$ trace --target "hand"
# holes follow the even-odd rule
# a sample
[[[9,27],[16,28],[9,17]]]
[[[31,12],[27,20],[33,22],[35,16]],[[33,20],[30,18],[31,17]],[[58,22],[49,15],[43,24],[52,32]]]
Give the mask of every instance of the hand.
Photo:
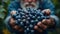
[[[42,32],[48,28],[49,27],[54,25],[55,24],[53,19],[51,18],[49,19],[44,19],[40,22],[36,23],[38,24],[34,26],[34,29],[38,31],[38,32]]]
[[[12,18],[10,18],[10,22],[9,23],[13,29],[18,30],[16,31],[22,32],[23,30],[20,26],[16,25],[15,20]]]
[[[46,9],[42,11],[43,13],[49,16],[51,12],[50,9]]]

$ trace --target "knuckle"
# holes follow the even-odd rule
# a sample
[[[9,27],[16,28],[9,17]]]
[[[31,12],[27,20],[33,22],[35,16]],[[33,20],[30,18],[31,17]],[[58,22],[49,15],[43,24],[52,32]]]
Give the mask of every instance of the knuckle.
[[[38,26],[34,26],[34,29],[37,30],[38,28]]]
[[[40,26],[41,22],[38,22],[37,25]]]

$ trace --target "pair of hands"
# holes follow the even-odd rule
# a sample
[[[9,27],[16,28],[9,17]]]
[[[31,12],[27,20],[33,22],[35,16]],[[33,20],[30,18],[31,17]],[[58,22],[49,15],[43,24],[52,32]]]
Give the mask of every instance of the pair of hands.
[[[55,23],[54,24],[54,19],[52,18],[48,19],[44,19],[40,22],[36,23],[38,24],[34,26],[34,30],[37,30],[38,32],[42,32],[48,28],[49,26],[53,26]],[[15,25],[15,21],[12,17],[10,20],[10,25],[11,25],[13,29],[20,31],[20,32],[23,31],[23,28],[19,27],[21,26]],[[48,14],[46,15],[50,15],[50,10],[48,9],[46,9],[41,12]],[[12,15],[16,14],[16,11],[12,11],[11,14]]]

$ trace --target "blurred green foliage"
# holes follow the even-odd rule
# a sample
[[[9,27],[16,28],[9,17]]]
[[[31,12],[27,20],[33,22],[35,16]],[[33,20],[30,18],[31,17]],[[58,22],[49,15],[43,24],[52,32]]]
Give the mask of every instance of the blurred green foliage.
[[[60,0],[52,0],[55,6],[56,11],[55,9],[56,16],[57,15],[60,19]]]
[[[5,28],[4,24],[3,20],[4,21],[8,13],[7,8],[10,2],[10,0],[0,0],[0,34],[2,34],[2,30]],[[54,3],[56,11],[55,9],[55,11],[57,16],[60,18],[60,0],[52,0],[53,4]],[[56,32],[54,33],[56,34]],[[49,31],[49,33],[50,33],[50,32]]]

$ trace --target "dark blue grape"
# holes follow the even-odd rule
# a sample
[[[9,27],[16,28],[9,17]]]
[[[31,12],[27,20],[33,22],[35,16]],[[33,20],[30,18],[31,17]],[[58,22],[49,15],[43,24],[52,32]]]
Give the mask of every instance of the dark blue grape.
[[[23,29],[24,27],[24,33],[27,34],[29,33],[30,34],[34,33],[34,28],[33,30],[34,24],[35,26],[38,22],[43,20],[44,19],[49,19],[51,17],[47,16],[43,16],[45,15],[39,10],[37,10],[30,8],[28,8],[27,11],[21,10],[23,9],[18,9],[18,10],[16,14],[12,16],[15,20],[16,18],[16,24],[20,25]]]

